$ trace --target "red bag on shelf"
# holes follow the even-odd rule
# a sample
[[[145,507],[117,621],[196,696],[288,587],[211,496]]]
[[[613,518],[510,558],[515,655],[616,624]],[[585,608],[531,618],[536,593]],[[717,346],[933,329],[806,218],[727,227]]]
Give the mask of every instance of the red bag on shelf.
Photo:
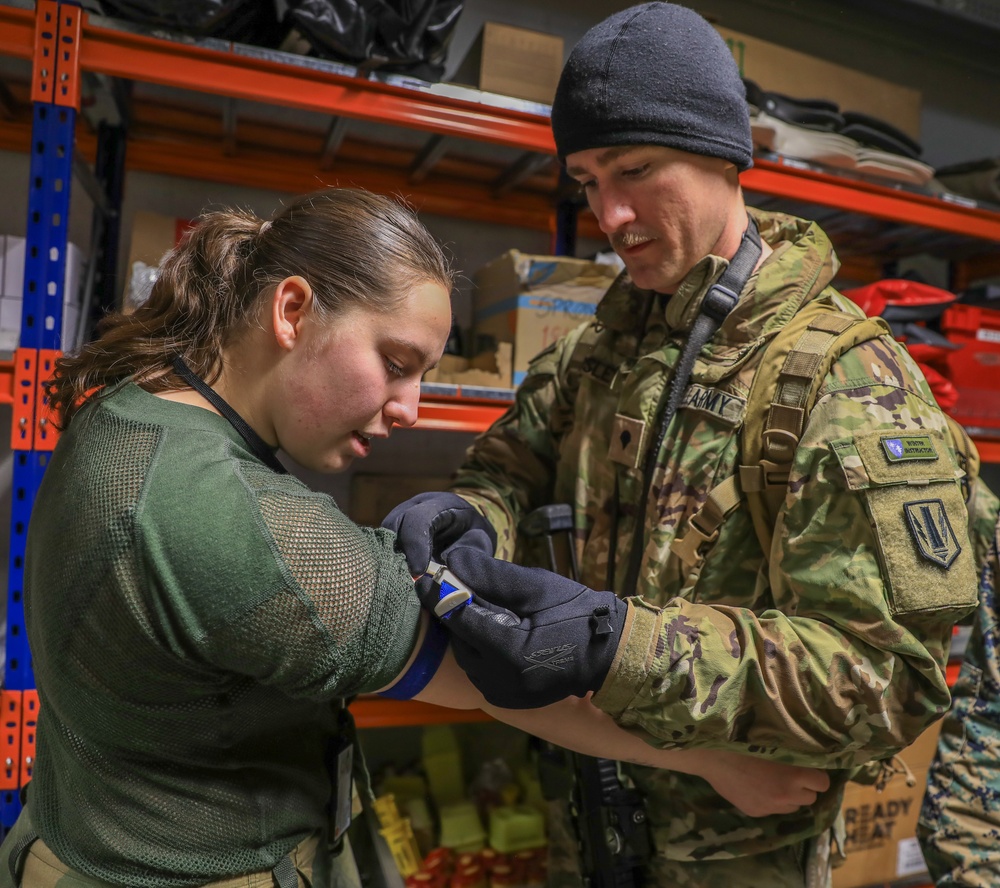
[[[962,347],[948,354],[948,375],[956,387],[960,396],[952,414],[958,421],[970,428],[1000,429],[1000,311],[956,303],[944,312],[941,322],[942,329],[948,340]]]

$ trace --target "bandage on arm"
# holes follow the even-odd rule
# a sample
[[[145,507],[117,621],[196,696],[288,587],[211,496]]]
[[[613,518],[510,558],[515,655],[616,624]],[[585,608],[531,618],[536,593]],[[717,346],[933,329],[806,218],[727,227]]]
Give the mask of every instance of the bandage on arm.
[[[425,612],[422,616],[416,645],[403,671],[391,685],[378,692],[381,696],[402,700],[417,699],[452,708],[468,709],[478,708],[485,702],[455,662],[448,648],[448,632],[438,619],[431,619]],[[433,578],[435,586],[439,591],[440,602],[435,611],[439,617],[446,618],[449,613],[467,603],[473,596],[441,565],[431,562],[426,573]]]

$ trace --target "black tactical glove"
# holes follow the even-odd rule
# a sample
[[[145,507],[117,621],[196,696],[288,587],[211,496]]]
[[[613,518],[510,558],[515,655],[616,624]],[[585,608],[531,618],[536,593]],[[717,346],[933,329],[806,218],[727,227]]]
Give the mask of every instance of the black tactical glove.
[[[522,567],[496,559],[476,548],[458,544],[443,554],[449,570],[473,593],[472,600],[447,614],[442,622],[449,631],[457,662],[490,703],[505,708],[516,709],[541,707],[572,695],[582,696],[601,687],[608,673],[620,640],[629,604],[609,592],[596,591],[546,570]],[[439,598],[439,587],[427,575],[418,581],[417,589],[424,607],[432,611]]]
[[[491,555],[495,551],[497,539],[495,529],[470,503],[455,494],[447,492],[426,492],[415,496],[394,508],[382,522],[382,526],[395,532],[397,536],[396,549],[404,554],[413,576],[420,576],[425,572],[432,557],[439,558],[444,550],[461,539],[466,543]]]

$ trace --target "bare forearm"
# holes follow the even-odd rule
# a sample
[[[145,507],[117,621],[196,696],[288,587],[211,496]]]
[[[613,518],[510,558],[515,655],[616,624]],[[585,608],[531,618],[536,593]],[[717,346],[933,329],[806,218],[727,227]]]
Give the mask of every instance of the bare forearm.
[[[540,709],[522,710],[501,709],[484,702],[481,708],[497,719],[555,744],[582,754],[618,760],[691,774],[701,775],[711,754],[701,750],[662,750],[651,746],[619,726],[606,714],[592,705],[589,698],[571,697]]]
[[[571,697],[542,709],[528,710],[504,710],[484,704],[482,708],[500,720],[576,752],[603,758],[610,758],[702,777],[724,798],[745,814],[755,817],[791,812],[815,802],[818,793],[826,792],[830,786],[829,776],[823,771],[793,766],[732,752],[697,749],[661,750],[648,745],[640,738],[623,729],[586,699]]]

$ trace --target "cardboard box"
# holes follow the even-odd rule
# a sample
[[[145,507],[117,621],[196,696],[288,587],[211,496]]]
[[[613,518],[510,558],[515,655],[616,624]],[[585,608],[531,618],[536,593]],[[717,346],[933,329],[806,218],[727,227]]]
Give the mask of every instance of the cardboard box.
[[[598,303],[619,273],[614,266],[567,257],[524,254],[516,250],[511,250],[489,263],[473,275],[474,333],[492,336],[499,342],[513,342],[513,382],[515,386],[522,381],[532,358],[559,338],[573,330],[595,312]]]
[[[472,86],[485,91],[551,105],[564,61],[564,42],[562,37],[493,22],[487,22],[452,78],[453,82]]]
[[[851,783],[846,790],[842,810],[845,822],[847,861],[833,871],[833,888],[862,888],[866,886],[881,886],[886,882],[915,879],[927,873],[926,867],[916,836],[916,828],[930,765],[934,757],[941,723],[937,722],[900,755],[913,774],[916,783],[910,788],[902,774],[894,776],[880,793],[875,787]]]
[[[513,345],[508,342],[499,342],[494,350],[481,353],[470,359],[454,355],[444,355],[436,368],[429,371],[423,376],[423,382],[510,389],[512,385],[512,361]]]
[[[920,139],[921,92],[899,85],[771,43],[721,27],[716,28],[728,43],[744,77],[755,82],[764,90],[804,99],[826,99],[837,103],[842,111],[861,112],[881,119],[895,126],[916,140]]]
[[[449,476],[358,473],[351,478],[348,515],[356,523],[371,527],[378,527],[387,514],[396,506],[418,493],[447,489],[450,482]]]
[[[21,332],[26,244],[26,238],[10,235],[0,235],[0,351],[12,351],[18,347]],[[82,300],[85,265],[83,252],[71,242],[66,250],[61,336],[60,346],[65,350],[75,344]]]

